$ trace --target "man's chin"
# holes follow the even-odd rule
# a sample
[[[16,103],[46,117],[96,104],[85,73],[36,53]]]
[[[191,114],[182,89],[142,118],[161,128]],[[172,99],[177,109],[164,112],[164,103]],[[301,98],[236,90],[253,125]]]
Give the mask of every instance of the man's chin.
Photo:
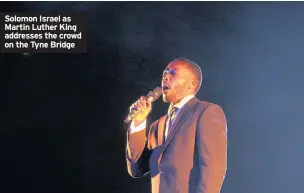
[[[166,103],[170,103],[169,99],[168,98],[164,93],[162,96],[164,102]]]

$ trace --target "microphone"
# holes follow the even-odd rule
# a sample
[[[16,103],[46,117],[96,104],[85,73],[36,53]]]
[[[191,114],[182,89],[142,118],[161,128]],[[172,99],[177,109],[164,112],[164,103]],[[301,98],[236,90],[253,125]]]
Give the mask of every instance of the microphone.
[[[146,97],[147,100],[152,103],[153,102],[159,98],[162,93],[162,89],[160,87],[156,87],[153,91],[150,91]],[[139,113],[140,113],[140,111],[136,111],[134,108],[128,115],[126,119],[125,118],[124,122],[127,123],[131,120]]]

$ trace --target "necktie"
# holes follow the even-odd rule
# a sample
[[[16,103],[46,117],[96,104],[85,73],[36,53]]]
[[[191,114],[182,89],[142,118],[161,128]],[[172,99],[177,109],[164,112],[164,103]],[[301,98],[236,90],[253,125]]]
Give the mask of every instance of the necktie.
[[[172,124],[174,121],[176,117],[176,113],[178,109],[177,107],[173,107],[170,112],[168,119],[167,126],[167,134],[166,139],[169,134],[172,126]]]

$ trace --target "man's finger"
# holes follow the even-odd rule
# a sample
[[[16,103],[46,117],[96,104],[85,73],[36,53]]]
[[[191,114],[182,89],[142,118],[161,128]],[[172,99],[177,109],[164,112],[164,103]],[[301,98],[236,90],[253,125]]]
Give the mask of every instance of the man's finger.
[[[136,109],[139,110],[142,108],[142,104],[139,102],[137,102],[136,105]]]
[[[141,102],[142,107],[147,108],[147,101],[145,99],[141,99],[140,104]]]
[[[151,110],[152,106],[152,103],[148,101],[147,101],[146,105],[149,110]]]

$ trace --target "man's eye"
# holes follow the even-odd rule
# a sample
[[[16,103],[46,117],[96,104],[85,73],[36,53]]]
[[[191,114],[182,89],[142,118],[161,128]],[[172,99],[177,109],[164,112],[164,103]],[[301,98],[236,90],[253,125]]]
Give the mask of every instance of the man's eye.
[[[168,73],[171,75],[175,75],[177,73],[173,70],[165,70],[163,74],[164,76],[167,72]]]
[[[169,73],[172,75],[175,75],[175,71],[171,70]]]

